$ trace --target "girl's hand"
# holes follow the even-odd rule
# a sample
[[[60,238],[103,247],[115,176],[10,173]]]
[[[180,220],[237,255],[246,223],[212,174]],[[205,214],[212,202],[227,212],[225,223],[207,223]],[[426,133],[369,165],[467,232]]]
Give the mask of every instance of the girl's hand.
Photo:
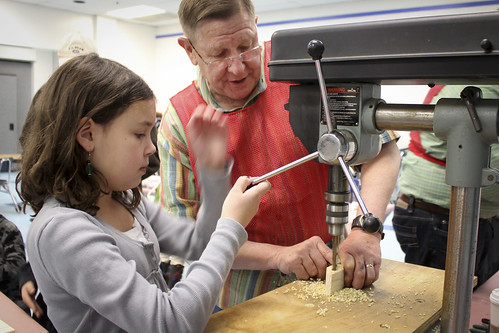
[[[232,219],[239,222],[243,227],[246,227],[257,212],[260,204],[261,198],[264,194],[270,190],[271,186],[268,181],[262,182],[248,189],[246,188],[251,184],[252,179],[245,176],[240,176],[228,194],[223,204],[221,217],[231,218]]]
[[[196,108],[187,126],[187,132],[188,140],[197,162],[204,167],[212,169],[221,169],[225,167],[228,133],[228,129],[226,123],[226,116],[221,112],[208,105],[199,104]]]
[[[21,288],[21,293],[23,302],[31,309],[36,317],[39,318],[43,315],[43,311],[42,309],[36,301],[35,297],[36,295],[37,290],[33,282],[34,281],[27,281]]]

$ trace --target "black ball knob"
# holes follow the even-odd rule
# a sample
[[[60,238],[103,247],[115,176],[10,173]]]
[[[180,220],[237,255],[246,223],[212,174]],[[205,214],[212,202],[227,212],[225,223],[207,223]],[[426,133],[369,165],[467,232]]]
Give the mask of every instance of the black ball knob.
[[[320,60],[322,57],[325,47],[324,49],[324,44],[319,40],[311,40],[308,45],[308,53],[312,58],[314,60]]]
[[[381,224],[381,221],[377,217],[370,213],[369,213],[365,215],[364,214],[363,223],[363,229],[368,232],[373,233],[378,232]]]
[[[493,48],[492,42],[488,39],[483,39],[480,44],[481,48],[487,53],[491,52]]]

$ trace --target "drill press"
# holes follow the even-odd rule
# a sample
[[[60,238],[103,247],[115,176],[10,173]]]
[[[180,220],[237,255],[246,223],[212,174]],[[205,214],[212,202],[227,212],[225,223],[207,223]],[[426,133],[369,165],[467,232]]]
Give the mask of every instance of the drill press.
[[[436,136],[447,141],[448,150],[447,154],[446,183],[453,186],[450,205],[449,231],[441,323],[443,332],[465,332],[469,326],[469,313],[471,301],[472,285],[480,188],[497,183],[499,172],[488,167],[488,145],[499,142],[498,123],[498,101],[479,99],[470,91],[464,100],[443,99],[435,105],[418,105],[388,104],[379,99],[377,91],[380,84],[414,84],[418,85],[453,84],[470,85],[497,84],[499,80],[499,51],[497,47],[499,39],[499,13],[495,12],[460,15],[448,15],[410,19],[292,29],[275,32],[272,37],[272,54],[270,63],[270,81],[292,81],[299,84],[290,88],[290,121],[297,117],[293,113],[309,114],[309,110],[317,110],[317,87],[310,83],[317,80],[313,64],[301,47],[313,39],[321,39],[327,46],[327,53],[322,61],[328,94],[333,94],[337,86],[347,90],[359,88],[366,98],[359,98],[363,104],[358,119],[362,124],[357,127],[354,116],[350,130],[354,132],[361,128],[366,132],[374,134],[378,130],[433,131]],[[319,134],[298,123],[291,123],[294,131],[308,150]],[[363,162],[356,159],[364,154],[358,153],[348,162],[352,165]],[[339,130],[343,129],[340,122],[344,114],[336,118]],[[365,142],[357,142],[359,151],[364,150]],[[470,110],[468,102],[472,102],[477,111]],[[372,91],[372,98],[368,98],[366,91]],[[308,109],[301,100],[308,101]],[[356,101],[342,100],[346,104]],[[358,139],[364,136],[353,135]]]
[[[319,161],[330,165],[328,190],[325,194],[326,206],[326,221],[329,225],[328,229],[332,237],[332,269],[337,270],[338,250],[348,219],[348,203],[350,199],[349,185],[363,213],[354,220],[352,227],[358,227],[370,233],[383,232],[383,227],[381,221],[368,211],[355,182],[346,163],[348,161],[354,161],[358,164],[371,159],[377,155],[380,149],[379,132],[369,133],[360,126],[361,120],[359,116],[361,101],[371,98],[373,89],[356,88],[352,90],[342,87],[337,87],[333,96],[328,98],[328,90],[323,78],[320,60],[324,51],[324,44],[318,40],[311,40],[308,45],[308,52],[315,62],[322,103],[322,110],[321,119],[322,127],[326,126],[326,132],[321,135],[317,144],[317,151],[257,178],[253,180],[252,185],[256,184],[298,165],[319,157]],[[330,103],[334,104],[338,97],[338,92],[344,92],[355,95],[356,101],[356,112],[342,119],[342,123],[346,123],[350,126],[338,129],[335,113],[330,111]],[[360,92],[365,91],[372,93],[366,96]],[[353,123],[355,130],[350,128]]]

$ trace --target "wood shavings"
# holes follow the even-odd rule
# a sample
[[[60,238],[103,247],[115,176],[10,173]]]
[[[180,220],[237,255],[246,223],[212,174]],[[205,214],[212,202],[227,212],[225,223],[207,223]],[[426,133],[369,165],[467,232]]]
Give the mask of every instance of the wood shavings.
[[[290,290],[295,292],[294,294],[298,299],[307,300],[311,299],[318,300],[323,304],[334,302],[335,303],[344,303],[350,305],[356,303],[374,303],[373,294],[372,292],[350,288],[344,288],[338,291],[334,292],[331,296],[327,296],[327,289],[323,280],[312,280],[306,281],[301,280],[292,282],[298,287],[291,286],[290,289],[286,289],[285,294]]]
[[[345,288],[333,293],[329,298],[331,301],[336,302],[345,303],[350,305],[351,304],[359,302],[362,303],[373,303],[374,299],[365,292],[365,291],[352,288]]]
[[[357,320],[356,315],[353,311],[359,303],[365,304],[364,306],[370,307],[376,304],[374,297],[374,290],[372,287],[361,290],[352,288],[344,288],[335,292],[330,296],[327,295],[327,287],[324,280],[316,279],[306,280],[308,281],[301,280],[293,281],[282,293],[289,293],[295,297],[303,301],[304,306],[313,310],[317,316],[327,317],[329,313],[334,316],[338,314],[353,316],[353,320]],[[414,305],[425,303],[423,296],[425,292],[419,292],[409,291],[409,295],[405,294],[395,295],[390,295],[388,303],[388,307],[383,307],[382,312],[394,321],[377,322],[372,320],[371,325],[378,325],[382,328],[396,331],[396,327],[390,326],[397,322],[402,322],[407,320],[407,311],[411,311]],[[424,311],[420,311],[415,314],[422,318],[426,315]],[[410,300],[410,296],[417,293],[416,299]]]
[[[325,316],[325,315],[328,310],[327,306],[326,308],[323,308],[319,307],[319,308],[316,312],[317,314],[321,316]]]

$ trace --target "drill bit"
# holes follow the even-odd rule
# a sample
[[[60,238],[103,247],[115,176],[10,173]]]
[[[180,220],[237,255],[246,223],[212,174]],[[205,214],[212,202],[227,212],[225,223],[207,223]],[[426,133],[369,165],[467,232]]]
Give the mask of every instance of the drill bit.
[[[338,249],[340,241],[341,236],[339,235],[334,235],[332,239],[332,269],[335,270],[337,269],[337,261]]]

